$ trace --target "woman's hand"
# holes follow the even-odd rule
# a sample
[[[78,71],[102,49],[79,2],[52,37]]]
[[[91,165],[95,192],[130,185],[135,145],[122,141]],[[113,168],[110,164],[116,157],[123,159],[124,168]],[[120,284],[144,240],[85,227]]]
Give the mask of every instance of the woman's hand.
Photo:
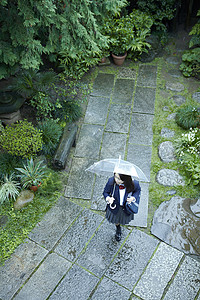
[[[135,202],[136,200],[136,198],[132,196],[127,198],[127,203],[130,204],[131,202]]]
[[[107,196],[106,198],[106,202],[109,204],[113,204],[114,200],[115,200],[114,197]]]

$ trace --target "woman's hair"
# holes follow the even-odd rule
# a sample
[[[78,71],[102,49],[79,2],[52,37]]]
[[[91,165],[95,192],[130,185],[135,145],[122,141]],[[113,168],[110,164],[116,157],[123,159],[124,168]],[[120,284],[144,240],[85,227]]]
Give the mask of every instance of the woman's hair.
[[[126,188],[128,193],[133,192],[135,188],[134,183],[131,176],[130,175],[120,174],[119,175],[121,179],[124,183],[125,188]]]

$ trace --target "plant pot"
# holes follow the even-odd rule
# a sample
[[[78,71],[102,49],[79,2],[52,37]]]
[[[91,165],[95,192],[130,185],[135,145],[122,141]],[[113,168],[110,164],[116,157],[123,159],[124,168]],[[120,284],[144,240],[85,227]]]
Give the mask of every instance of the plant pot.
[[[106,57],[102,57],[100,63],[105,63],[106,61]]]
[[[121,66],[124,62],[125,59],[127,55],[127,51],[123,56],[118,56],[112,53],[113,60],[116,65]]]
[[[31,190],[35,192],[38,190],[38,186],[31,186],[30,189]]]

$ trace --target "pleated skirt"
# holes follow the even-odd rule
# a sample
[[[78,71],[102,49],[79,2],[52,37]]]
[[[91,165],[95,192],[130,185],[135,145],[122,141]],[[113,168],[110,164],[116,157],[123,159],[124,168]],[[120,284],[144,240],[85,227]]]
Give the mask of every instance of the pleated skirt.
[[[128,215],[124,212],[123,207],[120,206],[119,210],[117,214],[113,214],[108,208],[106,211],[106,218],[110,223],[117,224],[125,225],[126,224],[130,224],[128,223],[132,220],[134,220],[134,214],[132,214]]]

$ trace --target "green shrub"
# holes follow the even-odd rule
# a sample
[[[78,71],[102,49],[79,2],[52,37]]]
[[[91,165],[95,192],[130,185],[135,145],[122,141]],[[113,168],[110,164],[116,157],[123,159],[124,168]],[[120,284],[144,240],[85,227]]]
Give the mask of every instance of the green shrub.
[[[5,174],[11,175],[15,170],[16,167],[21,167],[23,165],[23,161],[20,157],[14,156],[8,153],[2,152],[0,154],[0,180],[2,180]]]
[[[20,183],[18,182],[14,179],[14,173],[10,174],[12,175],[5,175],[0,188],[0,204],[4,203],[5,202],[10,201],[10,199],[14,199],[15,200],[19,193],[20,187]]]
[[[49,119],[38,123],[38,127],[39,129],[42,133],[43,146],[42,147],[43,153],[46,155],[52,155],[55,151],[58,145],[60,138],[62,134],[62,127],[53,120],[51,119]]]
[[[11,155],[18,156],[24,158],[29,158],[34,155],[42,149],[42,133],[29,122],[26,120],[22,120],[24,121],[19,121],[16,123],[6,127],[0,137],[0,146]]]
[[[191,105],[185,105],[181,107],[177,110],[175,119],[178,125],[183,128],[186,129],[188,129],[198,127],[200,126],[200,107],[196,106],[189,104]]]
[[[37,94],[33,96],[33,97],[30,101],[31,106],[35,108],[36,108],[36,113],[37,117],[42,118],[50,116],[51,118],[52,114],[52,111],[55,109],[51,99],[46,93],[42,92],[38,92]]]
[[[198,128],[194,128],[184,134],[178,139],[177,139],[175,143],[176,151],[175,150],[178,160],[178,162],[182,165],[183,169],[189,177],[188,181],[190,182],[192,180],[193,184],[196,185],[200,183],[200,129]]]
[[[182,61],[183,61],[180,66],[180,69],[185,77],[195,76],[199,78],[200,76],[200,48],[194,48],[196,49],[188,50],[184,53],[182,57]]]

